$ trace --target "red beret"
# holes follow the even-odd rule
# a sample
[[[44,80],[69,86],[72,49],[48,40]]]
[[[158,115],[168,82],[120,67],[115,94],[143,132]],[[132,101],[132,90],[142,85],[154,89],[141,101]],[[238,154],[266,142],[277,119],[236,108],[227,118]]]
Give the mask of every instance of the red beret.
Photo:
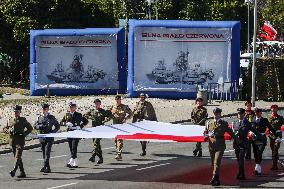
[[[274,104],[272,106],[271,104],[271,109],[274,108],[278,108],[278,105]]]
[[[247,104],[252,104],[251,101],[250,102],[249,100],[245,102],[245,106],[247,106]]]

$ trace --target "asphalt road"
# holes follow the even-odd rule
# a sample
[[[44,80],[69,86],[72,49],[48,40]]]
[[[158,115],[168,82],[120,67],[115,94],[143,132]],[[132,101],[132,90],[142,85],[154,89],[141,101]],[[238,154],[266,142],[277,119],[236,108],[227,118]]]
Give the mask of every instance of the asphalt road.
[[[140,149],[140,143],[133,141],[125,141],[124,146],[123,161],[116,161],[114,158],[115,154],[113,140],[102,139],[102,143],[104,159],[104,164],[97,165],[88,161],[91,150],[91,139],[79,141],[78,154],[79,168],[71,169],[65,167],[67,162],[70,158],[68,144],[66,143],[55,145],[53,147],[52,157],[50,161],[52,173],[46,174],[39,172],[43,162],[41,152],[39,148],[24,151],[23,158],[25,168],[27,176],[25,179],[11,178],[8,172],[12,169],[13,163],[12,154],[0,155],[0,188],[11,189],[21,188],[42,189],[50,189],[61,188],[65,189],[76,188],[123,189],[133,188],[137,189],[142,188],[160,189],[187,188],[212,188],[209,184],[211,173],[210,161],[207,144],[203,144],[204,154],[203,158],[196,158],[192,156],[192,151],[195,145],[194,143],[149,143],[147,150],[148,154],[144,157],[139,157]],[[221,169],[221,188],[284,188],[284,169],[279,163],[280,170],[276,171],[270,171],[271,163],[271,153],[268,147],[266,149],[262,168],[264,173],[258,177],[251,175],[255,165],[253,160],[246,161],[246,175],[248,179],[240,182],[235,179],[237,171],[237,166],[232,147],[232,142],[228,142]],[[279,152],[283,155],[284,149],[283,144]],[[284,159],[284,155],[279,158]]]

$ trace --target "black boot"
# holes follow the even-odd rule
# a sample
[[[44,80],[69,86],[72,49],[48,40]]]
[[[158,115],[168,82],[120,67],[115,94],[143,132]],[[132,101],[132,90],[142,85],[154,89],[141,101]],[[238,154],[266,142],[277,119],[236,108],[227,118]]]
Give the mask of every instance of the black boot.
[[[97,155],[93,154],[89,159],[90,162],[95,162],[95,156]]]
[[[140,156],[145,156],[146,154],[146,150],[143,150],[141,154],[140,152]]]
[[[26,176],[25,172],[20,172],[20,175],[16,177],[21,178],[26,178]]]
[[[200,157],[202,157],[202,151],[201,150],[199,151],[197,156]]]
[[[102,164],[103,163],[103,159],[102,155],[98,155],[99,159],[97,162],[97,164]]]
[[[19,165],[18,161],[16,161],[14,165],[13,171],[12,169],[9,173],[11,176],[12,177],[14,177]]]
[[[145,156],[146,154],[146,149],[147,143],[148,142],[144,141],[139,142],[141,143],[142,153],[140,153],[140,156]]]
[[[193,152],[194,157],[196,157],[198,152],[198,149],[195,149]]]
[[[219,176],[218,175],[214,175],[211,180],[210,183],[212,186],[220,186]]]
[[[19,162],[20,176],[19,174],[18,178],[26,178],[26,175],[24,169],[22,160],[20,160]]]
[[[46,168],[46,166],[45,166],[41,168],[40,171],[40,172],[44,172]]]
[[[49,162],[45,164],[45,168],[46,167],[44,171],[44,173],[51,173],[51,171],[50,167]]]

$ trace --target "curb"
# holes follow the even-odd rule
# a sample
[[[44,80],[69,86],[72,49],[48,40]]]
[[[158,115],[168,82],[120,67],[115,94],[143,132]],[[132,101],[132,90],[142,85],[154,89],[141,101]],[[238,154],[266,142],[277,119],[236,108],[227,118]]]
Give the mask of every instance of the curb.
[[[28,145],[24,147],[24,150],[28,150],[36,148],[38,148],[42,145],[39,143],[34,144]],[[0,150],[0,154],[3,154],[12,153],[12,149],[3,149],[5,150]],[[53,145],[54,144],[59,144],[69,141],[66,139],[62,139],[58,140],[54,141]]]

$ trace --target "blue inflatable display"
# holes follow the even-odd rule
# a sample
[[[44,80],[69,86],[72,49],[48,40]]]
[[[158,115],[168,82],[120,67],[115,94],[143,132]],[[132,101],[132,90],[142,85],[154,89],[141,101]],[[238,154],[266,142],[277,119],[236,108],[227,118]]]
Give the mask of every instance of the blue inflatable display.
[[[126,89],[126,67],[124,46],[125,42],[124,29],[122,28],[111,29],[101,28],[89,28],[85,29],[58,29],[36,30],[31,30],[30,35],[30,95],[45,95],[48,90],[51,95],[79,95],[102,94],[108,94],[125,93]]]
[[[240,48],[240,22],[236,21],[193,21],[171,20],[129,20],[128,50],[128,69],[127,92],[129,97],[136,97],[142,92],[149,94],[152,97],[175,98],[186,98],[191,99],[196,97],[196,87],[205,87],[214,83],[222,83],[238,81],[239,76]]]

